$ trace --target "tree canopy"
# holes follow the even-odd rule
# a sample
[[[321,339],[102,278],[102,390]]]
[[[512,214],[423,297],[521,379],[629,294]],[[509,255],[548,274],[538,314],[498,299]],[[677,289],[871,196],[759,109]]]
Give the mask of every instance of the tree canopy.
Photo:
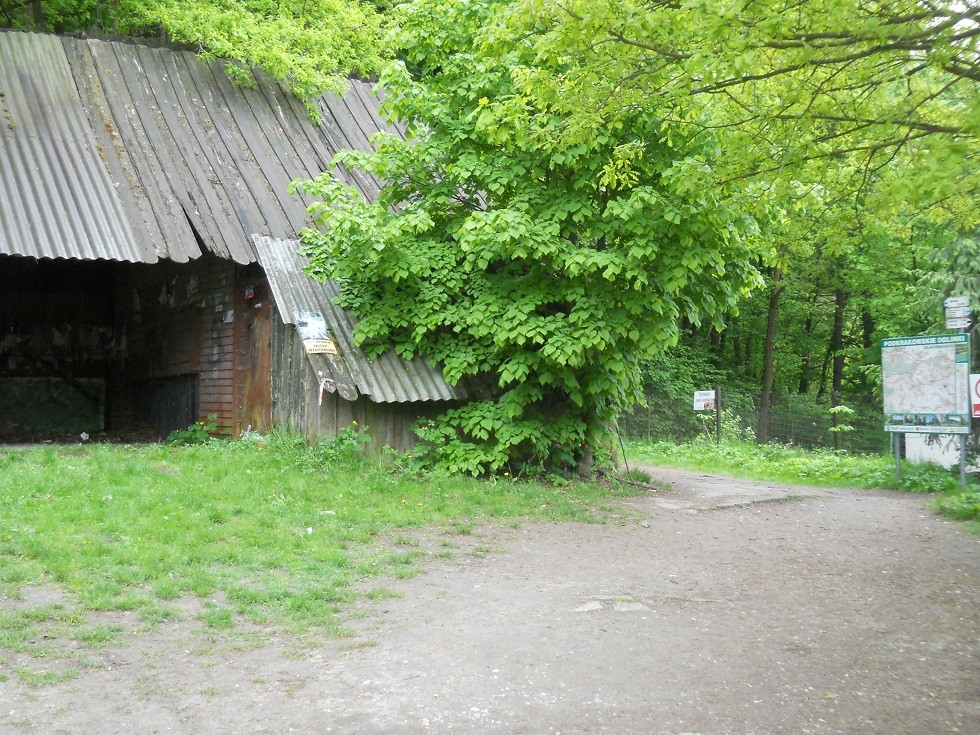
[[[584,139],[651,104],[664,111],[671,123],[690,129],[720,134],[714,164],[721,179],[755,176],[819,180],[827,168],[851,167],[856,173],[852,189],[881,176],[883,168],[895,164],[896,195],[928,205],[942,205],[965,226],[975,225],[976,168],[971,159],[980,126],[980,51],[980,11],[976,5],[955,0],[805,0],[734,2],[730,0],[520,0],[510,5],[493,31],[496,48],[505,48],[519,37],[531,44],[537,56],[556,63],[514,69],[520,90],[569,115],[569,139]]]
[[[230,61],[229,70],[239,81],[249,82],[248,68],[256,65],[283,82],[300,98],[308,100],[328,90],[343,92],[349,75],[376,75],[383,61],[381,18],[372,4],[351,0],[0,0],[0,25],[61,32],[97,32],[136,37],[162,37],[174,44],[187,45],[203,54]]]
[[[966,4],[942,1],[768,0],[763,2],[636,0],[415,0],[395,15],[402,58],[384,79],[391,113],[406,124],[411,143],[388,137],[375,155],[344,154],[337,163],[362,167],[390,182],[376,203],[367,203],[326,177],[302,187],[324,201],[313,210],[323,231],[303,233],[316,273],[342,281],[342,303],[362,318],[361,339],[378,350],[387,344],[443,362],[453,380],[471,379],[485,389],[481,399],[443,417],[422,434],[433,457],[453,469],[489,471],[533,459],[554,465],[587,459],[614,415],[637,396],[639,364],[682,334],[722,335],[727,325],[735,363],[757,364],[764,397],[788,385],[794,370],[804,394],[815,382],[835,406],[847,384],[868,390],[867,372],[845,373],[846,361],[868,367],[877,326],[915,321],[903,314],[918,277],[915,259],[937,238],[958,249],[976,225],[974,146],[978,130],[978,11]],[[735,317],[739,297],[763,279],[766,285],[740,322]],[[712,352],[721,355],[726,340],[712,338]],[[787,321],[795,332],[779,337]]]

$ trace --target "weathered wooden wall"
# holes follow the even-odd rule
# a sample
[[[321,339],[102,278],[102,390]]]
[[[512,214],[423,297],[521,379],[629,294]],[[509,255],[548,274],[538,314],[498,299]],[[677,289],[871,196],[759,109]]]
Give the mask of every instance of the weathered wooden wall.
[[[164,261],[152,265],[95,261],[42,261],[16,256],[0,256],[0,399],[3,394],[2,380],[34,380],[30,387],[10,387],[10,396],[30,394],[39,378],[58,386],[60,393],[86,391],[92,394],[83,424],[58,417],[66,430],[126,429],[146,424],[159,436],[215,414],[221,436],[236,436],[247,427],[264,432],[274,425],[289,426],[310,438],[333,435],[355,423],[368,430],[376,447],[410,448],[417,440],[409,428],[420,415],[432,415],[448,407],[441,402],[376,403],[363,396],[352,403],[325,389],[320,399],[319,381],[293,325],[283,325],[278,317],[267,279],[258,264],[243,266],[209,255],[184,264]]]
[[[266,277],[258,263],[236,268],[235,302],[236,318],[235,360],[234,367],[236,381],[235,434],[247,429],[262,432],[272,427],[272,358],[271,354],[273,306],[272,296]]]
[[[274,318],[272,326],[272,418],[275,425],[289,427],[311,439],[323,436],[333,436],[356,421],[359,428],[367,430],[371,437],[373,448],[377,450],[385,446],[404,451],[415,445],[417,439],[410,427],[421,415],[433,415],[449,407],[441,403],[376,403],[363,396],[352,402],[341,398],[338,394],[323,390],[321,403],[319,390],[320,378],[315,374],[294,326]]]

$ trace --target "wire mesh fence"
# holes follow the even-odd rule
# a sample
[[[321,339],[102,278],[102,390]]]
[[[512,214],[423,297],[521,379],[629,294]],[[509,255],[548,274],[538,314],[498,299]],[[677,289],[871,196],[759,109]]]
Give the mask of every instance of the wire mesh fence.
[[[881,453],[889,450],[889,438],[883,429],[883,418],[879,406],[851,406],[835,418],[829,407],[818,403],[807,397],[791,396],[775,400],[765,418],[760,411],[760,396],[734,392],[727,395],[722,391],[722,433],[724,438],[752,441],[758,439],[810,448],[828,448],[860,453]],[[716,430],[716,417],[714,411],[694,412],[690,400],[672,399],[662,395],[652,394],[647,397],[647,407],[639,407],[619,420],[619,426],[624,436],[634,439],[688,441],[698,436],[714,437]]]
[[[760,411],[761,395],[723,390],[721,425],[722,439],[754,442],[764,437],[765,441],[793,445],[809,449],[822,448],[864,454],[893,453],[892,437],[884,429],[884,417],[879,403],[852,403],[835,418],[829,406],[806,396],[783,396],[774,401],[766,419]],[[691,399],[672,398],[654,391],[647,395],[647,407],[639,407],[619,419],[618,427],[623,437],[635,440],[686,442],[700,436],[710,439],[716,437],[716,415],[713,410],[694,412]],[[898,434],[900,457],[914,463],[931,463],[954,470],[960,465],[961,440],[959,435],[919,434]],[[967,474],[980,474],[980,432],[974,432],[967,442],[966,469]]]
[[[907,460],[914,463],[923,463],[928,462],[948,468],[954,468],[960,465],[962,448],[962,437],[958,435],[934,434],[905,434],[900,437],[902,457]],[[966,470],[969,474],[980,472],[980,459],[977,455],[977,442],[967,440]]]

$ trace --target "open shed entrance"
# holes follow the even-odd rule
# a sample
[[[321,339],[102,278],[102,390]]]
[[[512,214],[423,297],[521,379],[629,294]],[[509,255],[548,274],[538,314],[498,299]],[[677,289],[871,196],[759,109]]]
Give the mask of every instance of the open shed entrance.
[[[242,420],[258,429],[268,428],[270,411],[268,311],[269,301],[261,269],[207,255],[185,264],[163,261],[150,265],[101,260],[38,259],[0,254],[0,443],[76,439],[84,432],[94,439],[155,440],[212,414],[216,415],[220,434],[231,435],[243,429]]]

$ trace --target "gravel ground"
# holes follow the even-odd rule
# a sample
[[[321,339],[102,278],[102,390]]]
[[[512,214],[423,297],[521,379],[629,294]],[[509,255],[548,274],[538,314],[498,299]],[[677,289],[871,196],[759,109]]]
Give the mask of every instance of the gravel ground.
[[[429,560],[423,574],[395,586],[401,595],[364,611],[355,639],[299,639],[270,631],[212,639],[191,621],[168,623],[153,634],[133,635],[127,645],[100,651],[102,665],[64,683],[31,688],[12,678],[0,683],[0,733],[399,733],[658,734],[869,733],[922,735],[980,732],[980,672],[977,634],[980,629],[980,538],[924,509],[922,496],[848,490],[816,490],[653,469],[673,489],[629,500],[633,514],[625,524],[492,526],[454,541],[465,545],[450,559]]]

